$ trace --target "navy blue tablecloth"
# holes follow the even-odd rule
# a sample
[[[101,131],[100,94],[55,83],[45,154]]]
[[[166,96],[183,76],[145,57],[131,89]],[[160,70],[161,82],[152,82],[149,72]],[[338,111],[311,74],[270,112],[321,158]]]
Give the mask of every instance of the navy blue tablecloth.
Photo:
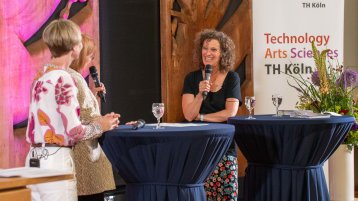
[[[354,118],[350,116],[334,117],[323,119],[303,119],[286,117],[286,116],[278,118],[271,115],[255,116],[256,120],[248,120],[243,117],[234,117],[229,119],[227,123],[235,125],[235,139],[242,152],[248,161],[244,183],[244,201],[330,201],[322,165],[328,159],[342,142],[353,124]]]
[[[154,130],[152,126],[147,126],[138,130],[133,130],[128,126],[121,126],[117,129],[105,133],[103,140],[103,149],[112,164],[127,183],[126,192],[126,201],[206,201],[206,194],[203,185],[205,180],[215,168],[217,164],[229,147],[233,139],[234,133],[234,126],[225,124],[210,124],[205,126],[177,127],[164,127],[166,129]]]

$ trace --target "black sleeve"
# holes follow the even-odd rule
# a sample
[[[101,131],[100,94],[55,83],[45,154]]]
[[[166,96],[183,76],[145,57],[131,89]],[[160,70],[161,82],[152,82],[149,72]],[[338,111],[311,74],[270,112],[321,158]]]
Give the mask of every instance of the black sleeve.
[[[193,94],[195,96],[197,93],[197,89],[195,89],[199,86],[195,86],[196,84],[195,85],[194,73],[192,72],[188,74],[187,74],[184,81],[184,87],[183,85],[182,95],[185,94]]]
[[[239,100],[240,102],[239,104],[241,107],[242,103],[241,93],[240,80],[239,75],[235,72],[231,72],[230,70],[228,77],[229,75],[228,84],[226,90],[226,98],[235,98]]]

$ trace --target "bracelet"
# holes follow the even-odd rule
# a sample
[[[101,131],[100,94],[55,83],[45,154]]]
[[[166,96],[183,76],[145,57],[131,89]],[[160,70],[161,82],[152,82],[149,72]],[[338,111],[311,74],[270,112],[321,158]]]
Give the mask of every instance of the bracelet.
[[[199,117],[200,121],[204,121],[204,115],[202,114],[201,113]]]

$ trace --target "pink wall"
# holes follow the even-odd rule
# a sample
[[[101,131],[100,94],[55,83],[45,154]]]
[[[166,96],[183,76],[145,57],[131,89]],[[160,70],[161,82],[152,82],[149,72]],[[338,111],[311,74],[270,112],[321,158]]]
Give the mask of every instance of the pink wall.
[[[34,0],[30,1],[18,0],[4,1],[6,0],[0,0],[0,96],[0,168],[23,166],[23,162],[29,147],[25,142],[24,129],[13,130],[12,125],[19,122],[27,118],[28,110],[30,86],[35,73],[39,67],[46,63],[49,59],[50,55],[46,47],[42,41],[37,41],[26,48],[23,43],[33,35],[49,17],[61,0]],[[82,31],[93,37],[98,44],[99,39],[98,12],[98,0],[89,0],[88,5],[71,19],[81,26]],[[98,67],[99,54],[96,54],[98,58],[96,58],[95,63]]]

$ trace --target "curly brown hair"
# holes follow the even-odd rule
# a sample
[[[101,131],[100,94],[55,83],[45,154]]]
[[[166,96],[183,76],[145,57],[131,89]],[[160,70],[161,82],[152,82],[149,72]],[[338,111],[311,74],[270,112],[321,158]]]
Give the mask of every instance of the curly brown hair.
[[[199,65],[199,69],[203,69],[204,67],[202,55],[202,48],[205,41],[214,39],[218,41],[220,45],[221,58],[220,59],[219,66],[219,70],[221,71],[225,71],[225,72],[229,71],[234,68],[233,67],[235,59],[235,50],[234,52],[235,45],[231,38],[224,33],[222,32],[210,29],[206,29],[196,34],[195,45],[194,62]]]

